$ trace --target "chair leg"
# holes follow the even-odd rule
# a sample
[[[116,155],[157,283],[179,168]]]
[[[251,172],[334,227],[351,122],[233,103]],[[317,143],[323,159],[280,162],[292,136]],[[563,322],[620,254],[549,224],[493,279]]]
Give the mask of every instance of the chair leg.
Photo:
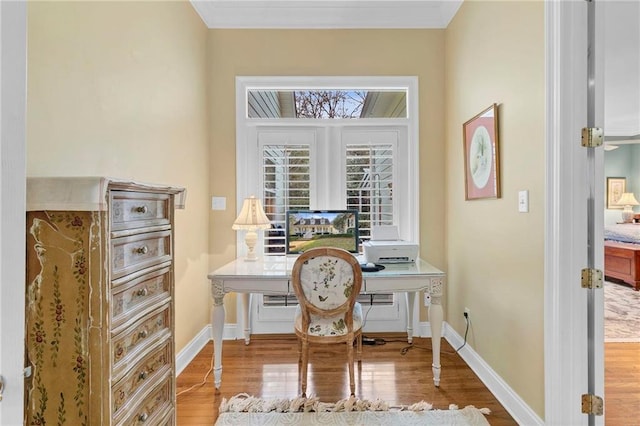
[[[361,363],[362,357],[362,334],[360,333],[357,338],[357,349],[356,358],[359,363]]]
[[[347,342],[347,348],[348,366],[349,370],[350,388],[351,396],[355,396],[355,383],[354,364],[354,360],[353,339],[348,339]]]
[[[308,342],[306,339],[301,342],[301,351],[302,355],[301,360],[301,374],[300,378],[301,396],[306,398],[307,379],[308,359]]]

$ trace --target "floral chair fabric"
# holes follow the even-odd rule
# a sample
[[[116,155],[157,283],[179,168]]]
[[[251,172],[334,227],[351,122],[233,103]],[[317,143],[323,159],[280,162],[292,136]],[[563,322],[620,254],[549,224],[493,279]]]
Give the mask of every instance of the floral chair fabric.
[[[292,284],[299,302],[294,321],[295,330],[299,340],[299,361],[302,395],[306,394],[308,351],[309,343],[342,343],[346,345],[349,368],[351,395],[355,393],[354,368],[354,342],[357,342],[357,360],[361,359],[363,318],[361,305],[355,302],[362,285],[362,272],[356,258],[347,251],[333,248],[316,248],[304,252],[295,262],[292,273]]]
[[[354,275],[352,265],[342,259],[329,256],[321,256],[308,259],[301,269],[300,280],[305,297],[312,305],[324,310],[334,309],[344,304],[352,293],[354,284]],[[328,318],[317,315],[311,314],[309,327],[307,331],[310,335],[321,336],[333,336],[346,334],[347,330],[344,315],[338,317]],[[353,316],[353,327],[356,331],[362,327],[362,306],[355,302]],[[295,326],[299,331],[302,326],[302,314],[300,305],[298,305],[295,318]]]
[[[346,334],[347,330],[346,325],[343,318],[336,319],[332,318],[323,318],[315,315],[311,315],[311,322],[309,326],[308,333],[315,336],[333,336]],[[363,317],[362,314],[362,308],[360,303],[354,303],[353,322],[354,331],[362,328]],[[300,306],[298,306],[296,310],[295,319],[295,325],[296,329],[300,330],[302,326],[302,315]]]

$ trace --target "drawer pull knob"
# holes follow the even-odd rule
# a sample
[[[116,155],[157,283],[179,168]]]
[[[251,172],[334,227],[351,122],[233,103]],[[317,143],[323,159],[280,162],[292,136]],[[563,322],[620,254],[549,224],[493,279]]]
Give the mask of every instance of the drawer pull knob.
[[[148,418],[148,414],[146,413],[147,412],[143,413],[138,416],[138,420],[141,422],[145,422]]]
[[[147,330],[143,330],[138,333],[139,338],[145,339],[144,338],[148,337],[148,332]]]
[[[144,246],[139,247],[134,251],[138,254],[147,254],[148,252],[148,248],[145,244]]]
[[[139,374],[139,379],[144,380],[146,379],[148,375],[147,371],[141,371]]]
[[[144,214],[147,213],[148,210],[146,205],[142,205],[144,206],[139,206],[135,208],[135,210],[136,212]]]
[[[143,297],[141,296],[147,296],[148,294],[148,289],[145,287],[140,289],[137,292],[137,296]]]

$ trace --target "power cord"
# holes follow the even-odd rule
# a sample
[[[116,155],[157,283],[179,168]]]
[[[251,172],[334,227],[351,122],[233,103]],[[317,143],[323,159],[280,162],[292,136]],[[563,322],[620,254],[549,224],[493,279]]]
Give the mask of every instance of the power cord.
[[[370,312],[373,306],[373,297],[372,297],[368,308],[364,314],[363,316],[363,320],[361,328],[362,330],[365,327],[368,315]]]
[[[198,387],[201,387],[206,384],[207,379],[213,370],[214,365],[214,361],[215,351],[212,353],[210,369],[207,371],[204,377],[201,382],[194,385],[177,393],[176,392],[176,397],[188,392]]]
[[[407,346],[403,347],[400,351],[401,355],[405,355],[412,349],[419,349],[427,351],[432,351],[432,347],[430,346],[419,346],[415,345],[412,343]],[[456,351],[450,352],[452,351],[442,351],[441,349],[441,354],[444,354],[453,355],[457,353]]]
[[[452,352],[442,351],[442,353],[449,354],[456,354],[465,346],[467,342],[467,338],[470,325],[470,321],[468,312],[464,312],[464,316],[466,323],[466,327],[464,335],[464,340],[463,344]],[[415,346],[412,344],[404,347],[400,350],[401,355],[406,355],[410,350],[414,348],[426,350],[432,350],[432,347],[425,347]]]
[[[466,345],[467,341],[467,337],[470,324],[470,321],[468,312],[464,312],[463,314],[466,322],[466,327],[464,335],[464,339],[463,343],[460,347],[455,350],[456,353],[460,350]]]
[[[363,335],[362,338],[362,343],[366,345],[382,345],[386,343],[384,339],[378,338],[370,338]],[[363,321],[361,329],[363,330],[366,324],[367,318],[373,306],[373,300],[376,295],[372,294],[368,297],[370,297],[369,306],[365,313],[363,315]]]

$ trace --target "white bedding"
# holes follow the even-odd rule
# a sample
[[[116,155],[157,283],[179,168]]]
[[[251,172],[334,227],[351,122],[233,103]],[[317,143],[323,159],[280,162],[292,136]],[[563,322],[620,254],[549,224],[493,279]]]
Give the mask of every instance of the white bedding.
[[[627,223],[629,224],[618,224],[606,226],[604,230],[604,239],[614,241],[629,243],[633,243],[640,244],[640,224]]]

